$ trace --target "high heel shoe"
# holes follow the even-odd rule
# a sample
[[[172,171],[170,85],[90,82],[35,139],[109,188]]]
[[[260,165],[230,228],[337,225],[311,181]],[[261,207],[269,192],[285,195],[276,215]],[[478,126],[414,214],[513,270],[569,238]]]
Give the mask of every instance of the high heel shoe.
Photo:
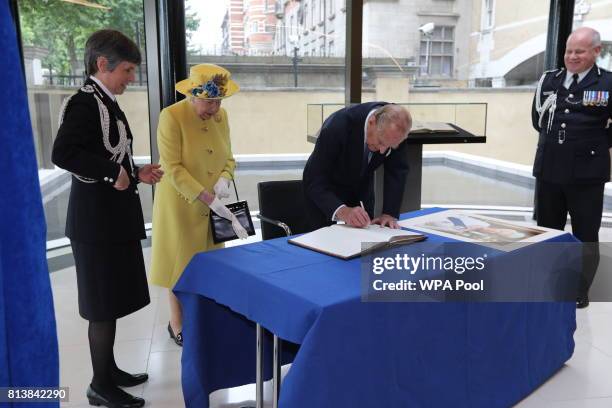
[[[168,325],[167,329],[169,333],[171,339],[173,339],[176,344],[181,347],[183,347],[183,339],[182,332],[178,332],[177,334],[174,333],[170,323],[168,323]]]
[[[97,406],[105,406],[111,408],[139,408],[144,406],[146,400],[134,396],[119,389],[112,392],[112,396],[108,393],[100,391],[101,392],[96,391],[90,383],[86,393],[90,405]]]

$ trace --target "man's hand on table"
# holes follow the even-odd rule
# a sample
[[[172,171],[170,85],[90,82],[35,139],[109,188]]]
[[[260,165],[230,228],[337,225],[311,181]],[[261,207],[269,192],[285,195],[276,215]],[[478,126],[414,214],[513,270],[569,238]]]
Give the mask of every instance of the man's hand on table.
[[[377,217],[373,220],[372,219],[372,224],[378,224],[382,226],[387,226],[394,229],[399,229],[400,227],[398,223],[396,218],[391,216],[387,214],[382,214],[381,216]]]

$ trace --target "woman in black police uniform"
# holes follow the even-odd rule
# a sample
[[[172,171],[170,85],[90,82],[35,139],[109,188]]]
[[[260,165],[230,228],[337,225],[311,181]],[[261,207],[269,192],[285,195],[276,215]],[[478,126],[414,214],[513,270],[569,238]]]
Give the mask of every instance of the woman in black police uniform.
[[[132,136],[125,116],[114,97],[123,93],[129,83],[133,81],[135,69],[142,59],[136,44],[120,32],[112,30],[101,30],[91,35],[86,44],[85,61],[88,78],[80,90],[65,101],[60,114],[60,126],[53,148],[52,159],[54,164],[73,173],[65,236],[70,237],[77,274],[79,313],[89,324],[88,334],[93,370],[93,379],[86,393],[91,404],[118,407],[142,407],[145,400],[133,396],[118,388],[137,385],[149,379],[147,374],[129,374],[119,369],[115,362],[113,351],[117,319],[141,309],[150,302],[140,240],[145,238],[144,224],[137,183],[155,184],[163,175],[158,165],[136,166],[132,158]]]

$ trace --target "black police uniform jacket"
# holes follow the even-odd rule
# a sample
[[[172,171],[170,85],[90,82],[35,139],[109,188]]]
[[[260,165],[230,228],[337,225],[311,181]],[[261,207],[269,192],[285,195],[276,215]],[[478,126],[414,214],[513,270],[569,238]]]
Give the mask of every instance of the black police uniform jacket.
[[[113,243],[140,240],[146,238],[141,204],[137,188],[137,169],[132,158],[132,135],[125,116],[116,103],[92,80],[88,79],[82,88],[65,103],[63,112],[60,116],[60,127],[53,147],[52,158],[53,163],[73,174],[66,221],[66,236],[75,241],[86,243]],[[121,165],[130,177],[130,186],[121,192],[113,187],[119,175]],[[123,144],[119,143],[123,134]]]
[[[610,180],[610,161],[609,148],[612,144],[612,129],[607,128],[608,119],[612,118],[612,105],[609,100],[612,90],[612,73],[594,65],[586,75],[571,92],[563,86],[567,74],[564,68],[547,72],[543,76],[532,105],[532,122],[539,135],[537,150],[533,168],[533,175],[543,181],[559,184],[595,184],[604,183]],[[556,95],[556,105],[550,126],[549,121],[551,114],[548,109],[544,111],[542,119],[536,109],[537,97],[542,105],[551,95]]]
[[[322,125],[315,147],[304,168],[303,177],[304,190],[306,198],[306,209],[313,229],[332,224],[331,218],[334,212],[340,205],[359,206],[362,201],[369,215],[373,217],[374,201],[374,170],[384,163],[383,213],[398,217],[409,165],[407,161],[407,145],[406,140],[388,155],[373,152],[369,163],[365,160],[364,137],[364,127],[367,116],[372,110],[388,104],[384,102],[369,102],[341,109],[328,117]]]

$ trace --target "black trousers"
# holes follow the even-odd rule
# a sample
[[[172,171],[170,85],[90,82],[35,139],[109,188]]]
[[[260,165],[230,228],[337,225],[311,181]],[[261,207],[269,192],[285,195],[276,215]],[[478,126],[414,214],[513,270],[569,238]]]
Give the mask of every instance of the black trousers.
[[[584,243],[583,250],[583,264],[581,280],[578,290],[578,297],[584,297],[588,295],[588,291],[593,281],[599,262],[599,240],[598,233],[600,228],[603,208],[604,184],[558,184],[537,180],[536,187],[536,209],[538,226],[546,227],[561,230],[565,227],[567,215],[569,213],[574,236]]]

